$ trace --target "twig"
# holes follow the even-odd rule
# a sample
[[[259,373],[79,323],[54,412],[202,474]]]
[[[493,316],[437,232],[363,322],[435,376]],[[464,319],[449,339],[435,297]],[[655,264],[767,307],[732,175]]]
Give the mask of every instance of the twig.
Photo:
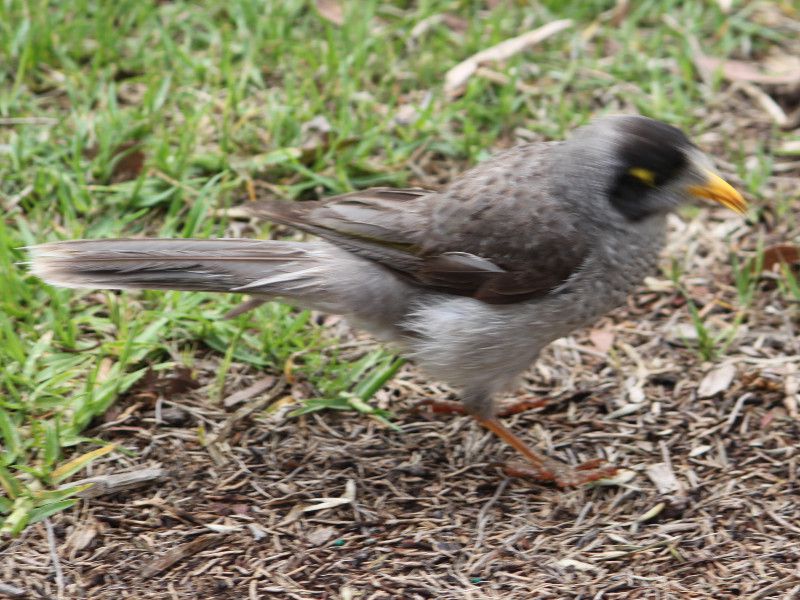
[[[464,85],[480,66],[487,63],[503,61],[528,48],[539,43],[572,26],[573,22],[569,19],[564,19],[551,22],[531,31],[505,41],[477,53],[453,67],[445,74],[444,93],[451,98],[459,95]]]
[[[246,300],[227,312],[223,317],[224,320],[229,320],[256,308],[269,301],[267,299],[259,297],[254,297]]]
[[[65,588],[62,568],[61,567],[57,549],[55,535],[51,524],[49,518],[45,518],[43,522],[46,530],[46,535],[50,553],[51,561],[54,571],[57,588],[57,592],[59,600],[63,599]]]
[[[27,593],[24,589],[8,584],[0,582],[0,596],[6,596],[13,599],[20,598],[24,598],[29,597]]]
[[[506,478],[501,481],[492,497],[486,502],[479,512],[477,519],[477,533],[474,547],[479,550],[483,545],[485,534],[486,517],[489,510],[494,505],[505,490],[509,483],[509,478]]]
[[[738,81],[736,86],[757,102],[760,107],[767,113],[774,123],[781,127],[785,127],[789,122],[789,118],[779,104],[768,94],[755,85],[745,81]]]
[[[778,524],[787,529],[795,533],[800,533],[800,527],[794,525],[779,515],[770,510],[766,510],[765,513]]]
[[[274,401],[283,390],[286,384],[285,377],[280,377],[267,395],[252,403],[246,404],[225,420],[216,433],[209,436],[208,445],[217,444],[225,440],[229,435],[234,425],[251,414],[260,410]],[[274,378],[268,378],[259,382],[233,395],[242,395],[245,397],[251,397],[256,394],[260,393],[260,391],[253,392],[253,390],[263,386],[265,381],[273,382]],[[230,397],[223,402],[227,401],[230,403]]]
[[[92,483],[92,486],[76,494],[80,498],[94,498],[140,487],[163,479],[168,474],[165,469],[156,467],[141,469],[136,471],[97,476],[88,478],[61,486],[61,489]]]
[[[49,117],[9,117],[5,118],[0,118],[0,126],[27,125],[25,124],[38,125],[45,125],[49,126],[56,125],[59,121],[58,119]]]
[[[230,395],[223,399],[223,405],[227,408],[231,407],[246,401],[260,394],[269,388],[272,387],[276,380],[275,376],[268,376],[259,380],[253,384]]]
[[[14,208],[26,197],[31,194],[34,190],[33,185],[26,185],[20,192],[9,198],[4,207],[4,211],[8,212]]]
[[[732,410],[731,411],[726,422],[725,431],[730,431],[734,424],[745,402],[752,397],[752,393],[745,393],[737,399]]]
[[[221,535],[212,534],[200,537],[179,546],[145,566],[142,570],[142,576],[146,578],[154,576],[170,568],[180,561],[201,551],[222,539]]]

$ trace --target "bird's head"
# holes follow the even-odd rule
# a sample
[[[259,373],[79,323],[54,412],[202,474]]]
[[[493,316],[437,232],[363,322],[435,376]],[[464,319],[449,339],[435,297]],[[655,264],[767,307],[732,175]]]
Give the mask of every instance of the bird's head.
[[[620,217],[629,222],[638,222],[651,216],[675,210],[681,203],[697,198],[713,200],[741,214],[746,212],[747,205],[741,194],[726,182],[714,171],[711,161],[678,129],[659,121],[639,116],[615,116],[601,119],[579,130],[562,146],[567,155],[561,159],[574,170],[567,178],[578,177],[585,183],[579,187],[590,186],[589,195],[595,203],[598,195],[603,196]]]

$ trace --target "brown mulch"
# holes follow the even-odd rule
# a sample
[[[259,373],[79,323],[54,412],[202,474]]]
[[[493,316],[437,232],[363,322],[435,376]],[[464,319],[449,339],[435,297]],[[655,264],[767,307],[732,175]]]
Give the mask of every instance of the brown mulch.
[[[36,525],[3,551],[0,579],[35,598],[670,598],[789,598],[800,590],[800,551],[797,388],[795,341],[782,315],[763,310],[758,321],[742,329],[727,357],[737,373],[727,387],[708,398],[698,398],[698,387],[715,365],[700,362],[690,340],[675,333],[688,318],[680,296],[661,282],[651,282],[629,305],[591,330],[554,344],[524,382],[525,391],[554,398],[546,408],[509,418],[511,426],[552,455],[574,463],[602,455],[633,473],[626,483],[564,491],[533,482],[507,478],[499,465],[514,454],[466,418],[435,417],[414,408],[418,400],[449,395],[408,367],[378,397],[379,404],[391,407],[403,432],[395,432],[366,417],[333,412],[288,420],[285,383],[279,379],[247,403],[278,396],[281,409],[231,422],[229,436],[203,447],[241,406],[210,405],[207,387],[152,397],[133,394],[118,405],[114,419],[90,432],[135,451],[94,466],[91,476],[161,466],[168,477],[127,492],[86,500],[80,507],[52,518],[52,543],[43,524]],[[698,303],[704,293],[732,301],[724,272],[719,278],[696,280]],[[264,377],[245,370],[232,374],[229,390],[240,390]],[[216,365],[213,358],[200,362],[200,381],[213,381]],[[759,301],[777,299],[768,278],[758,294]],[[684,225],[701,245],[705,238],[691,223]],[[612,349],[604,355],[592,343],[607,344],[613,334]],[[55,574],[52,547],[57,552],[61,587]],[[339,505],[315,510],[330,497]]]
[[[551,397],[546,407],[506,419],[511,427],[551,456],[575,464],[601,455],[626,471],[618,483],[567,490],[506,476],[500,466],[515,455],[466,417],[436,417],[416,407],[420,400],[453,396],[408,365],[375,399],[394,412],[399,433],[365,416],[332,412],[287,419],[293,398],[309,395],[306,382],[287,383],[235,365],[226,384],[229,395],[256,385],[230,406],[209,400],[220,357],[199,358],[194,375],[201,385],[152,386],[122,399],[103,423],[88,432],[133,451],[98,461],[88,475],[99,476],[160,467],[163,476],[119,493],[98,496],[34,526],[0,550],[0,596],[32,598],[294,598],[298,599],[481,598],[800,598],[799,386],[798,301],[780,287],[777,274],[760,274],[746,318],[732,331],[740,304],[728,255],[734,251],[745,264],[761,239],[765,246],[799,242],[790,219],[767,209],[759,222],[747,224],[720,210],[704,209],[696,219],[674,218],[667,256],[683,267],[682,283],[712,332],[733,331],[730,344],[712,363],[701,360],[685,297],[669,280],[650,278],[628,304],[593,327],[553,344],[525,378],[521,392]],[[735,124],[754,144],[770,134],[762,113],[744,105]],[[763,198],[796,193],[800,167],[789,165],[770,181]],[[711,150],[717,139],[700,141]]]
[[[787,413],[779,356],[737,363],[738,379],[725,391],[702,401],[694,396],[703,369],[691,352],[663,342],[658,331],[630,329],[615,327],[615,347],[631,346],[634,355],[663,345],[663,353],[681,362],[648,371],[658,361],[646,352],[641,403],[623,397],[628,374],[637,373],[635,359],[619,355],[620,367],[596,354],[581,336],[555,345],[526,387],[556,379],[563,381],[549,407],[509,419],[515,429],[563,460],[581,461],[601,454],[636,474],[627,484],[564,491],[504,476],[499,464],[514,455],[466,418],[434,418],[414,410],[412,398],[441,395],[408,369],[379,396],[395,410],[402,433],[392,431],[365,417],[336,413],[289,420],[278,414],[241,422],[221,444],[224,460],[217,464],[198,440],[198,426],[212,431],[231,413],[209,405],[201,389],[161,400],[159,424],[154,410],[140,409],[93,432],[137,452],[130,458],[117,458],[95,467],[93,475],[161,465],[168,473],[167,479],[133,491],[88,500],[77,509],[51,518],[64,598],[520,598],[791,597],[800,584],[800,527],[797,520],[799,421]],[[46,529],[38,524],[4,550],[1,580],[28,591],[30,598],[59,597]],[[328,498],[342,499],[338,506],[314,510]]]

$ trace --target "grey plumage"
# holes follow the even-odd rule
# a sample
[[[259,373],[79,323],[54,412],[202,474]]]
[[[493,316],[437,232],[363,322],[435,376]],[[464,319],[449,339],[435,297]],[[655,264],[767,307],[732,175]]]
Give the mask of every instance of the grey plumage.
[[[678,130],[638,116],[603,119],[583,129],[567,142],[530,144],[511,149],[468,171],[442,191],[378,189],[352,193],[318,202],[267,202],[244,207],[252,214],[307,231],[322,239],[310,242],[240,240],[115,240],[58,242],[31,248],[32,271],[50,283],[75,287],[176,289],[243,292],[343,315],[381,339],[392,343],[433,376],[460,388],[466,409],[483,422],[494,419],[493,395],[509,386],[549,342],[589,323],[623,301],[634,286],[654,268],[663,240],[666,214],[692,195],[712,197],[730,206],[743,201],[724,190],[725,200],[697,190],[709,190],[710,163]]]

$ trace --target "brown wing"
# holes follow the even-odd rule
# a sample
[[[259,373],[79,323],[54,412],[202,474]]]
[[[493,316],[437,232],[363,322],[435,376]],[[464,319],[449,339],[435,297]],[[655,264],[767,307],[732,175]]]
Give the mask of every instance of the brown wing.
[[[420,245],[427,220],[425,213],[428,208],[421,200],[434,193],[427,190],[375,188],[333,197],[322,201],[287,202],[277,201],[261,202],[244,206],[247,212],[272,221],[292,226],[326,239],[355,254],[380,263],[399,272],[410,273],[421,267],[424,261],[420,254]]]
[[[512,151],[485,163],[467,173],[441,194],[419,189],[406,190],[379,188],[351,193],[317,202],[264,202],[246,207],[249,213],[315,234],[355,254],[377,262],[431,290],[472,297],[493,304],[506,304],[542,296],[562,284],[581,265],[586,249],[572,222],[573,217],[562,210],[557,201],[547,198],[540,182],[524,182],[525,193],[520,194],[497,182],[509,173],[507,160]]]

